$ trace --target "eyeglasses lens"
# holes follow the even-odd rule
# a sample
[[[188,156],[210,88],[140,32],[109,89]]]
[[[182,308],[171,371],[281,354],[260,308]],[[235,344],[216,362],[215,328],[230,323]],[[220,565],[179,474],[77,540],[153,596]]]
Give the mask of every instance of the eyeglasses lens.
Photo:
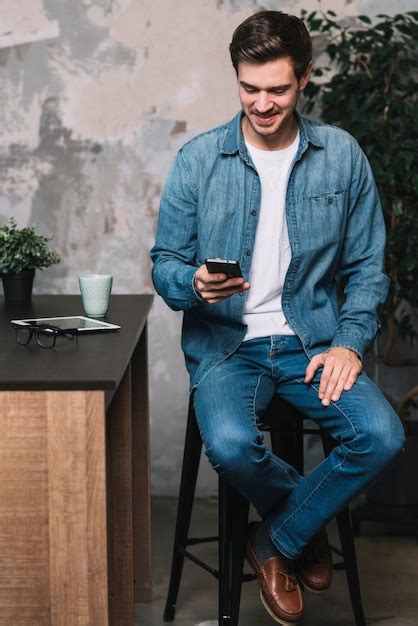
[[[55,344],[55,337],[56,337],[55,333],[51,332],[42,332],[38,331],[37,338],[39,344],[43,347],[48,348],[52,348]]]
[[[21,328],[15,328],[16,332],[16,340],[18,344],[24,345],[28,344],[30,340],[32,332],[29,328],[19,327]]]

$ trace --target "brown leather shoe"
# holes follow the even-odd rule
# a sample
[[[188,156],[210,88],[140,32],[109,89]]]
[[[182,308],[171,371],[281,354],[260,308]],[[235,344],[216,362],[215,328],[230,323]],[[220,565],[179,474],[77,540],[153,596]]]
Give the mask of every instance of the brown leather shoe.
[[[246,558],[256,573],[258,581],[260,585],[260,596],[263,604],[267,611],[274,620],[283,625],[288,626],[293,626],[298,623],[302,616],[303,612],[303,600],[301,588],[295,576],[293,569],[292,561],[284,556],[274,556],[269,558],[262,564],[259,562],[250,538],[247,540],[246,553]]]
[[[300,582],[309,590],[313,592],[320,592],[326,590],[331,585],[332,577],[332,556],[328,541],[326,530],[323,529],[316,534],[304,548],[301,556],[295,562],[295,571]]]

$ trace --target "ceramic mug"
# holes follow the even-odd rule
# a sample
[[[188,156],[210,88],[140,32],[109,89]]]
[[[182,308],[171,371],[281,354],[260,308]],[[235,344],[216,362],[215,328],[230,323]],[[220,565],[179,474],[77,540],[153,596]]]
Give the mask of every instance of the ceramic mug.
[[[111,290],[113,280],[113,276],[108,274],[85,274],[79,276],[78,279],[85,313],[89,316],[96,317],[104,317],[108,309]]]

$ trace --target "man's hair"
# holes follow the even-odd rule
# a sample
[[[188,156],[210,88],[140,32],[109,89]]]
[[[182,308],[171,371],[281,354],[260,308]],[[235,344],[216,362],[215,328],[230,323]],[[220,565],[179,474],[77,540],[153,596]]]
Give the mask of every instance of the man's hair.
[[[295,16],[289,15],[279,11],[260,11],[249,17],[236,28],[229,48],[233,65],[238,74],[238,64],[243,61],[261,63],[277,59],[281,57],[290,57],[293,63],[295,75],[298,79],[304,74],[312,57],[312,45],[309,33],[303,21]]]

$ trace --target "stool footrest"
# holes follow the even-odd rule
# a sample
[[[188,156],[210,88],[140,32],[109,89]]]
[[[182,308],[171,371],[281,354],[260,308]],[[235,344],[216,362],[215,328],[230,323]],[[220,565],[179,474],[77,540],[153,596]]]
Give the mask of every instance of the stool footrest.
[[[344,558],[343,552],[338,548],[330,544],[329,546],[331,551],[332,552],[342,558]]]
[[[211,567],[206,563],[191,553],[186,550],[182,549],[181,551],[182,551],[185,557],[192,561],[199,566],[211,574],[216,578],[219,579],[219,571],[214,568]]]
[[[195,538],[191,538],[187,539],[187,541],[186,545],[195,545],[200,543],[204,543],[215,542],[219,541],[219,537],[217,536],[213,536],[211,537]]]
[[[337,571],[341,571],[346,570],[346,567],[344,562],[340,562],[333,564],[333,570]]]
[[[180,548],[180,550],[184,555],[186,557],[193,562],[204,569],[206,571],[213,575],[215,578],[219,580],[219,570],[215,569],[210,566],[205,562],[198,558],[187,550]],[[247,582],[255,580],[257,577],[255,573],[246,573],[248,574],[243,574],[241,578],[242,582]]]

